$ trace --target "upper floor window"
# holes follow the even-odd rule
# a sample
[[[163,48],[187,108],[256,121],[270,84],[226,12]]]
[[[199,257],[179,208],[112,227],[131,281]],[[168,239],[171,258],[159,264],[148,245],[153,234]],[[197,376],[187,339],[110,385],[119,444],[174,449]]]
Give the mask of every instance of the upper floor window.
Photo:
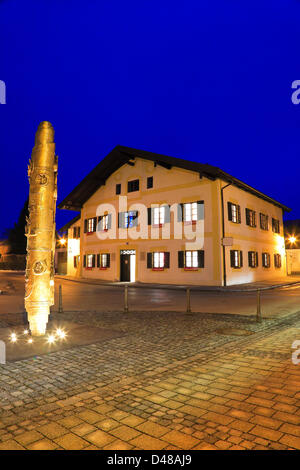
[[[203,220],[204,218],[204,202],[202,201],[196,201],[198,202],[194,202],[184,203],[178,204],[178,221],[183,221],[187,223],[196,223],[197,220]]]
[[[73,230],[73,238],[75,239],[80,238],[80,227],[78,226],[79,227],[74,227]]]
[[[93,218],[85,219],[84,224],[84,232],[87,233],[91,233],[96,231],[97,219],[97,217],[95,217]]]
[[[139,180],[137,179],[135,180],[129,181],[128,183],[128,187],[127,191],[130,192],[138,191],[139,189]]]
[[[268,215],[262,214],[264,213],[260,213],[260,228],[263,230],[268,230],[269,228]]]
[[[242,251],[238,250],[231,250],[230,253],[231,267],[236,268],[241,268],[243,265],[243,256]]]
[[[273,232],[278,233],[280,233],[280,223],[278,219],[276,219],[272,218],[272,228]]]
[[[110,229],[111,227],[111,214],[106,214],[104,215],[99,217],[98,220],[98,229],[101,231],[106,231]]]
[[[119,228],[130,228],[138,225],[138,211],[130,211],[128,212],[123,212],[119,213]]]
[[[156,225],[161,225],[165,223],[165,206],[160,206],[162,207],[157,207],[153,208],[153,224]]]
[[[153,188],[153,176],[149,177],[147,177],[147,189]]]
[[[256,212],[250,209],[246,208],[245,210],[246,216],[246,224],[251,227],[256,227]]]
[[[258,266],[258,253],[254,251],[249,251],[248,254],[248,261],[249,267],[250,267],[254,268]]]
[[[117,184],[116,185],[116,195],[117,195],[121,194],[121,184],[119,183]]]
[[[228,202],[228,219],[234,223],[241,223],[241,214],[240,207],[239,205]]]

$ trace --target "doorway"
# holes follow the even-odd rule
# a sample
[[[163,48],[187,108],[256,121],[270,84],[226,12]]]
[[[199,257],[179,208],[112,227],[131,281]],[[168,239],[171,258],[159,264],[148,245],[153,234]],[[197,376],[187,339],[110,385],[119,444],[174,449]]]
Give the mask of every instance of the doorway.
[[[135,282],[136,257],[136,255],[135,250],[121,250],[120,255],[120,281],[123,282]]]

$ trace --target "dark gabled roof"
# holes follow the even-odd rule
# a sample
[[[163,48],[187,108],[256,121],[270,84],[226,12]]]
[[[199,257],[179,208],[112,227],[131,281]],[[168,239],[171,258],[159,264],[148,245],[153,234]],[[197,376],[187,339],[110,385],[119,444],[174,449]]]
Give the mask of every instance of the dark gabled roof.
[[[208,178],[212,180],[220,179],[244,190],[281,208],[285,211],[291,212],[289,208],[239,180],[216,167],[210,165],[153,153],[122,146],[116,146],[71,192],[58,206],[59,209],[80,210],[85,202],[93,195],[100,186],[104,185],[107,178],[124,164],[129,163],[136,157],[139,157],[151,161],[168,169],[176,167],[196,172],[202,177]]]
[[[79,220],[80,220],[80,214],[78,215],[70,220],[70,221],[63,226],[57,231],[59,232],[64,232],[68,230],[73,224]]]

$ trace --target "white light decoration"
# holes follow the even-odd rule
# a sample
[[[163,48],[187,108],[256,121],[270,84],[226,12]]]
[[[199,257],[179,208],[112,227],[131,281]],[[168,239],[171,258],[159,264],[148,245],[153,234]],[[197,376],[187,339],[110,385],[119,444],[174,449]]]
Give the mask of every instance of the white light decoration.
[[[17,337],[15,333],[12,333],[10,337],[11,341],[12,342],[16,342],[17,341]]]
[[[53,344],[55,342],[55,338],[54,335],[49,335],[47,341],[49,342],[47,343]]]
[[[24,335],[28,335],[29,332],[26,328],[24,331]]]

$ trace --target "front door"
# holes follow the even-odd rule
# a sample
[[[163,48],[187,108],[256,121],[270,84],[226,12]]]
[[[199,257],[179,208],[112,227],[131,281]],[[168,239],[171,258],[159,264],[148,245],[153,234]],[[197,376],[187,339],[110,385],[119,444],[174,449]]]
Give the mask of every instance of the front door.
[[[135,263],[136,257],[135,250],[121,250],[120,257],[120,281],[125,282],[135,282],[135,267],[136,269]]]
[[[121,254],[121,279],[119,279],[123,282],[130,282],[130,254]]]

